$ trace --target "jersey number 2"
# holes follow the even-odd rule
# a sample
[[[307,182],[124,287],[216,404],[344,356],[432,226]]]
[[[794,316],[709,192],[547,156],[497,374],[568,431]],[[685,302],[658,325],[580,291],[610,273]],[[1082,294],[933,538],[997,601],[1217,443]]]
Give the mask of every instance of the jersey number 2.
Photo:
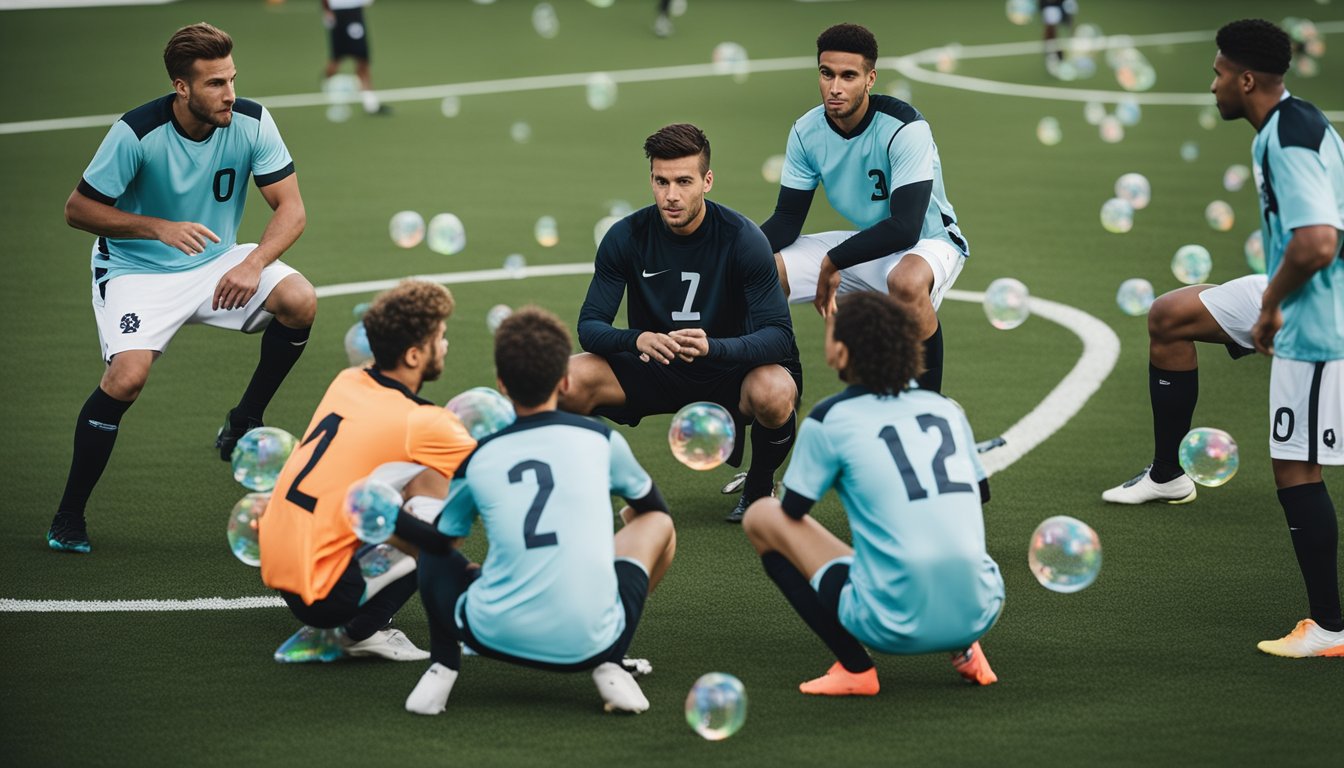
[[[939,494],[974,491],[972,485],[949,480],[945,464],[946,459],[954,453],[956,448],[949,423],[941,417],[931,414],[921,414],[916,419],[922,430],[926,432],[935,427],[941,435],[942,441],[938,450],[932,458],[932,467]],[[894,427],[889,425],[883,427],[878,436],[885,441],[892,457],[900,470],[909,500],[925,499],[929,493],[919,481],[914,469],[904,449],[898,433]]]
[[[557,545],[558,541],[555,532],[537,533],[537,526],[545,505],[554,488],[553,476],[549,464],[534,459],[519,463],[510,469],[507,476],[510,483],[521,483],[525,472],[531,470],[534,474],[539,487],[525,518],[524,527],[524,546],[528,549]]]
[[[299,486],[326,452],[337,432],[343,417],[333,412],[325,416],[314,428],[304,440],[300,447],[309,443],[320,436],[317,445],[305,466],[299,471],[284,498],[288,501],[312,514],[315,510],[316,502],[315,498],[299,490]]]

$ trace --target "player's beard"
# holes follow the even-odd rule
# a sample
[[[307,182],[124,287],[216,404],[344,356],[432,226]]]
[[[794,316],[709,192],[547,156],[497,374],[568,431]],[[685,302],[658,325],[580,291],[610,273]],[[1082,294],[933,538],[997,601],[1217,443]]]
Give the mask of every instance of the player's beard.
[[[202,122],[215,127],[227,127],[231,121],[232,112],[230,111],[227,118],[222,117],[217,113],[211,112],[199,105],[194,98],[189,96],[187,102],[188,109],[195,118]]]
[[[842,121],[847,119],[856,114],[864,103],[864,99],[860,98],[854,100],[851,106],[845,111],[838,113],[833,113],[828,110],[827,115],[834,121]]]

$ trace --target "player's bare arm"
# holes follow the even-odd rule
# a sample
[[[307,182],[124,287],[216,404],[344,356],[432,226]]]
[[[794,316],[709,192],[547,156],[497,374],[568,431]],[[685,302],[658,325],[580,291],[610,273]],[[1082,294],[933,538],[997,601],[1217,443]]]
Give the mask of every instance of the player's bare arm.
[[[255,293],[259,285],[262,270],[281,256],[300,236],[306,224],[306,214],[296,176],[292,174],[280,181],[260,188],[261,193],[274,212],[257,247],[243,261],[223,275],[216,287],[212,303],[214,309],[232,309],[244,307]]]
[[[186,254],[191,255],[202,253],[209,242],[220,243],[220,238],[205,225],[195,222],[180,222],[129,213],[86,196],[77,189],[71,193],[65,207],[65,218],[69,226],[103,237],[157,240]]]
[[[1269,355],[1273,355],[1273,339],[1284,322],[1280,307],[1283,300],[1307,282],[1315,273],[1329,265],[1338,254],[1339,246],[1338,231],[1331,225],[1315,225],[1296,229],[1285,250],[1282,263],[1269,283],[1262,298],[1261,313],[1251,332],[1258,352]]]

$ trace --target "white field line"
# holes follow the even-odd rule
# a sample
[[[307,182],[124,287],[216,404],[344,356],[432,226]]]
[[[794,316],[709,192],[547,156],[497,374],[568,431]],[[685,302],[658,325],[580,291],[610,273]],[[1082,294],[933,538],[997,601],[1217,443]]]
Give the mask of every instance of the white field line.
[[[284,600],[277,596],[226,598],[219,597],[178,600],[157,600],[153,599],[135,600],[24,600],[0,598],[0,613],[65,612],[160,612],[183,611],[210,611],[284,607]]]

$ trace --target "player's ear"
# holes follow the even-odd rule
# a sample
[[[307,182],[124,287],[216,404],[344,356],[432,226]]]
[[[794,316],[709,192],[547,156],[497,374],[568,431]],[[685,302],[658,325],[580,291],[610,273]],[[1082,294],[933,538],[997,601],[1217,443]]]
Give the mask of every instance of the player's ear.
[[[184,78],[174,78],[172,82],[174,89],[178,96],[183,98],[187,98],[189,94],[189,84]]]
[[[707,169],[705,173],[705,191],[708,192],[712,188],[713,182],[713,174],[712,169]]]

